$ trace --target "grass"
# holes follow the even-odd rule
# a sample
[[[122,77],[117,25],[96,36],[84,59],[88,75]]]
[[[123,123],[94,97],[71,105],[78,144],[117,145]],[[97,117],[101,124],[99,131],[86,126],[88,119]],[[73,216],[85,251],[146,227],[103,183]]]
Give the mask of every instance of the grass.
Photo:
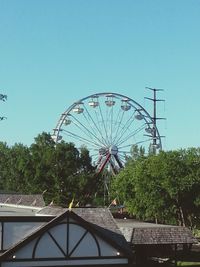
[[[177,266],[192,267],[193,266],[197,267],[198,265],[200,267],[200,262],[190,262],[178,261],[177,264]]]

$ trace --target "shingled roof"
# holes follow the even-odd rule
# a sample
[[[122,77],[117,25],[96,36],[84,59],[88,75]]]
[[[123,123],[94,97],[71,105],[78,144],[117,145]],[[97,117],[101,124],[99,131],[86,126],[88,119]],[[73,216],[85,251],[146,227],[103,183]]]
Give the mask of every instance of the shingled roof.
[[[69,209],[55,208],[43,208],[39,213],[45,215],[44,209],[46,212],[46,214],[50,215],[50,213],[57,213],[57,216],[47,223],[42,225],[23,239],[17,244],[16,244],[1,255],[0,256],[1,260],[5,258],[10,255],[18,249],[30,241],[31,241],[39,234],[45,232],[49,228],[59,221],[60,221],[66,216],[70,216],[74,219],[78,220],[81,224],[85,224],[85,226],[92,229],[98,233],[101,237],[110,242],[122,250],[128,257],[132,258],[133,254],[129,246],[124,237],[117,226],[117,225],[110,212],[108,209],[104,209],[98,208],[98,210],[93,208],[81,209],[83,208],[78,208],[72,211],[67,210]],[[99,214],[99,219],[95,220],[98,225],[90,222],[96,217],[95,215]],[[103,227],[101,225],[102,223]],[[112,229],[112,231],[109,230]]]
[[[116,222],[108,208],[95,208],[87,207],[89,208],[83,207],[85,208],[73,208],[72,211],[86,221],[91,223],[109,230],[119,234],[121,234],[121,232],[118,227]],[[48,215],[57,216],[69,209],[58,207],[56,207],[46,206],[36,213],[39,215]]]
[[[131,239],[131,243],[136,245],[141,244],[192,244],[196,242],[195,238],[193,237],[191,232],[188,228],[184,227],[165,227],[167,228],[162,227],[158,227],[156,228],[141,228],[135,229],[133,230],[133,234]]]
[[[192,233],[188,228],[180,226],[165,225],[141,222],[134,220],[117,220],[117,223],[121,231],[124,235],[126,239],[128,242],[133,244],[134,245],[147,245],[170,244],[190,244],[197,243],[197,241],[192,234]]]
[[[12,204],[26,206],[43,207],[45,206],[45,203],[42,194],[33,194],[29,195],[25,194],[11,193],[0,193],[0,203],[7,204]]]
[[[114,240],[119,244],[127,249],[130,249],[127,242],[119,228],[109,209],[107,208],[97,208],[86,207],[82,208],[73,208],[72,211],[77,215],[86,221],[92,224],[94,228],[106,235],[110,238]],[[57,216],[61,214],[68,209],[58,207],[54,207],[48,206],[40,210],[37,214],[44,215],[48,215]]]

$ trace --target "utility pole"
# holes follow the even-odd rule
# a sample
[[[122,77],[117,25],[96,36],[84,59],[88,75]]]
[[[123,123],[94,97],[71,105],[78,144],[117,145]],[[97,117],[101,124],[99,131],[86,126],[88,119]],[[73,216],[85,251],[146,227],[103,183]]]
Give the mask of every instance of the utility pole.
[[[153,114],[152,119],[153,125],[152,130],[153,144],[152,142],[153,150],[153,154],[156,154],[156,151],[158,147],[157,140],[158,139],[157,132],[157,120],[166,119],[164,118],[157,117],[157,102],[162,102],[166,101],[162,99],[157,99],[157,92],[161,91],[165,91],[162,89],[158,89],[154,88],[146,87],[146,89],[151,90],[153,93],[153,98],[145,97],[145,99],[147,99],[153,102]],[[165,136],[160,136],[163,137]]]

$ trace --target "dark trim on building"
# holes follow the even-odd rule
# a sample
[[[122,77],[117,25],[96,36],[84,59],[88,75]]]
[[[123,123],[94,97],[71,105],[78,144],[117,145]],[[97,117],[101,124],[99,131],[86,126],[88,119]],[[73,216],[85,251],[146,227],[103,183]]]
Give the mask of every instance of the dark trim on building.
[[[52,220],[52,219],[56,217],[57,216],[42,216],[36,215],[38,216],[3,216],[1,217],[0,215],[0,221],[3,222],[48,222]]]
[[[98,235],[101,238],[107,242],[116,249],[123,253],[124,257],[123,258],[131,259],[133,255],[132,256],[132,252],[125,248],[120,244],[110,238],[103,231],[99,231],[103,229],[102,228],[95,225],[86,221],[72,211],[66,210],[68,211],[66,211],[60,215],[54,218],[49,222],[47,224],[43,225],[38,229],[30,235],[28,236],[16,245],[13,246],[0,256],[0,261],[2,261],[8,259],[8,257],[13,255],[18,249],[24,246],[34,239],[40,236],[51,228],[57,225],[58,222],[66,218],[68,223],[66,224],[69,224],[69,218],[71,218],[79,222],[81,226],[82,226],[86,229],[91,233]],[[116,257],[118,256],[114,257],[114,258],[118,258],[120,256]],[[113,234],[117,235],[116,233]]]

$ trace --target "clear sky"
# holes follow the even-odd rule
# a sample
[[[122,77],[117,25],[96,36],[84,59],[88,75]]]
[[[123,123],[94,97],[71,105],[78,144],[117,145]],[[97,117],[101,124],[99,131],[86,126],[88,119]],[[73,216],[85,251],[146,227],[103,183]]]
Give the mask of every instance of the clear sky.
[[[151,114],[151,103],[143,100],[145,96],[151,97],[151,93],[145,89],[146,86],[165,89],[157,96],[166,100],[166,104],[159,102],[158,115],[168,119],[159,123],[159,132],[167,137],[163,140],[163,148],[167,150],[200,146],[200,24],[200,0],[0,0],[0,93],[7,94],[9,99],[5,102],[0,102],[0,115],[9,118],[0,122],[0,140],[12,145],[16,143],[22,143],[29,146],[37,135],[43,131],[50,132],[54,128],[61,113],[74,102],[91,94],[108,91],[122,94],[128,96],[144,106]]]

